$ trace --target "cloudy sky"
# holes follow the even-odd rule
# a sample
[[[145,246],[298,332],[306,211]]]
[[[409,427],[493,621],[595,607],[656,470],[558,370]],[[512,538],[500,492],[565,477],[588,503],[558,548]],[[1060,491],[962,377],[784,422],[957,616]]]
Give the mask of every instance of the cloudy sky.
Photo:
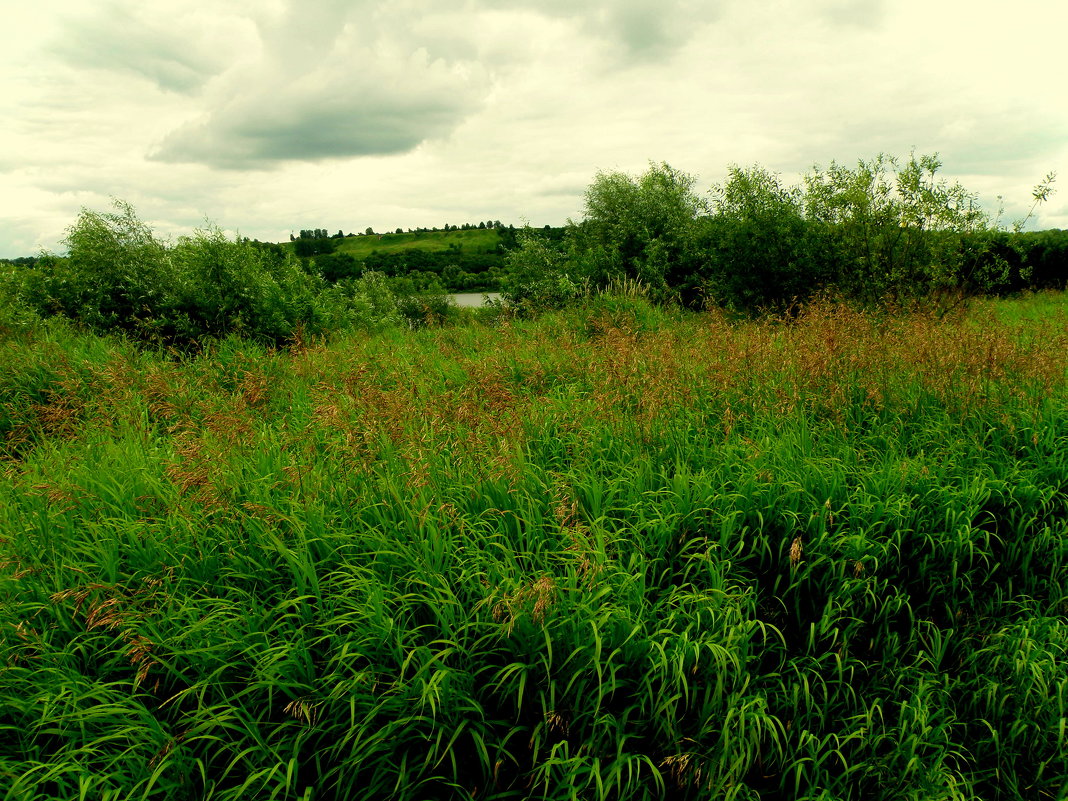
[[[641,171],[654,160],[696,175],[702,191],[723,178],[730,164],[760,164],[793,181],[811,167],[877,155],[939,152],[945,176],[978,193],[993,209],[1002,195],[1009,222],[1027,213],[1031,188],[1052,170],[1068,181],[1068,107],[1063,48],[1068,6],[1063,0],[793,0],[622,0],[598,3],[579,0],[346,0],[35,0],[6,8],[0,45],[0,258],[57,249],[80,208],[107,210],[112,196],[126,200],[164,237],[178,237],[209,220],[234,233],[276,242],[303,228],[355,231],[497,220],[559,225],[582,214],[582,192],[599,170]],[[1063,185],[1037,218],[1037,226],[1068,228],[1068,188]]]

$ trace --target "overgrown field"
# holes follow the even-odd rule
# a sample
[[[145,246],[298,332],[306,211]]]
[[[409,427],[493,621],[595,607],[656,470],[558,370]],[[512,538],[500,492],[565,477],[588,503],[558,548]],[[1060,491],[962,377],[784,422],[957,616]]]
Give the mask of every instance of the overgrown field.
[[[0,342],[0,799],[644,799],[1054,799],[1068,796],[1068,320],[1050,299],[1042,316],[988,304],[952,319],[919,314],[871,315],[824,303],[791,320],[731,323],[721,315],[660,311],[635,298],[597,296],[578,308],[526,321],[344,338],[275,352],[232,338],[198,355],[166,356],[52,327]]]

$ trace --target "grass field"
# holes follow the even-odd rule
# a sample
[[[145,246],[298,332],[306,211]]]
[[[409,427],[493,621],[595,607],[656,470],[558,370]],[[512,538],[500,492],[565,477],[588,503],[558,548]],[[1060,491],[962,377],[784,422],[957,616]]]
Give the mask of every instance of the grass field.
[[[523,799],[1056,799],[1068,796],[1068,334],[1063,295],[977,305],[957,317],[868,315],[825,303],[790,321],[742,322],[657,309],[637,298],[603,296],[537,320],[341,338],[327,344],[271,352],[235,339],[181,359],[54,328],[0,343],[0,799]]]
[[[494,229],[467,229],[469,230],[416,232],[408,233],[391,233],[346,237],[340,240],[336,252],[346,253],[359,260],[373,252],[387,253],[413,249],[432,251],[445,251],[451,248],[460,248],[470,253],[495,252],[500,240],[498,232]],[[285,243],[288,248],[293,246],[289,243]]]

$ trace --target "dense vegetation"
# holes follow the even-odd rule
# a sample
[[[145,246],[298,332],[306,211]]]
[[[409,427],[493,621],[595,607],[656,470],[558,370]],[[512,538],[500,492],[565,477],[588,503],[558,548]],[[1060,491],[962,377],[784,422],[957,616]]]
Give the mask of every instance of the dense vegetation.
[[[232,240],[214,228],[164,243],[122,202],[110,214],[85,210],[68,232],[66,253],[0,264],[0,799],[551,799],[754,798],[1004,801],[1068,798],[1068,302],[1063,291],[996,299],[1025,288],[1064,287],[1066,240],[1061,231],[1023,234],[990,224],[963,189],[937,181],[934,158],[817,169],[797,188],[758,168],[735,168],[706,201],[685,174],[658,164],[642,175],[599,174],[588,191],[583,219],[559,230],[486,228],[347,237],[309,228],[287,245]],[[441,294],[448,267],[418,253],[503,258],[504,303],[461,313]]]
[[[0,783],[7,799],[526,798],[1045,799],[1068,793],[1068,322],[1063,295],[979,307],[964,315],[880,314],[822,302],[789,319],[731,323],[720,314],[667,312],[640,298],[604,294],[538,320],[341,337],[331,344],[274,351],[232,337],[181,359],[52,326],[1,343],[0,606]]]
[[[884,155],[850,168],[835,164],[805,176],[803,186],[787,185],[779,176],[760,167],[732,167],[724,184],[713,187],[707,199],[693,192],[694,179],[666,164],[654,164],[641,176],[602,172],[587,190],[583,220],[570,224],[564,246],[549,250],[542,241],[530,241],[513,256],[513,298],[537,305],[548,296],[565,302],[578,284],[598,287],[621,281],[638,281],[657,297],[697,308],[709,303],[744,312],[780,310],[828,292],[869,306],[1018,291],[1027,288],[1063,288],[1068,282],[1068,232],[1044,232],[1042,243],[1017,234],[1026,220],[1016,221],[1011,234],[989,219],[971,193],[936,176],[941,164],[935,156],[912,157],[901,163]],[[1035,207],[1050,196],[1055,175],[1051,173],[1033,192]]]
[[[292,241],[292,250],[298,257],[313,257],[313,269],[331,283],[359,277],[373,271],[392,279],[391,283],[403,292],[434,290],[454,292],[499,290],[504,272],[505,252],[515,245],[515,230],[495,222],[490,224],[450,226],[443,230],[418,230],[405,232],[399,229],[395,233],[375,234],[372,230],[361,236],[327,236],[324,229],[301,230],[301,236]]]

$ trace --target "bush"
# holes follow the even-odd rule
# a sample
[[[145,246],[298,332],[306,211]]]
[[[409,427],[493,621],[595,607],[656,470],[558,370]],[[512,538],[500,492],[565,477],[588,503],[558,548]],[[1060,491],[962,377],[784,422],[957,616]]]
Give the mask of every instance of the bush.
[[[397,305],[398,312],[411,329],[425,327],[437,327],[459,318],[459,312],[458,308],[449,295],[444,293],[430,293],[428,294],[409,295],[398,298]]]
[[[174,288],[177,302],[171,319],[177,339],[193,339],[206,335],[217,336],[233,333],[273,343],[280,343],[292,338],[299,325],[306,333],[322,333],[322,316],[317,308],[317,297],[324,288],[320,279],[306,274],[295,260],[288,259],[280,263],[266,258],[261,250],[246,242],[230,240],[217,228],[209,228],[180,239],[171,253],[176,270]]]
[[[529,315],[566,306],[584,293],[585,282],[572,276],[575,268],[564,252],[548,243],[528,227],[517,235],[518,247],[507,254],[509,273],[502,292],[503,301],[507,307],[520,314]]]
[[[25,302],[25,285],[31,268],[13,263],[0,262],[0,339],[31,329],[40,321],[40,316]]]
[[[74,225],[68,229],[65,240],[69,253],[67,258],[46,255],[39,259],[28,275],[25,285],[25,297],[28,304],[41,315],[58,314],[78,321],[97,331],[120,330],[135,334],[169,305],[173,271],[166,247],[136,215],[129,204],[116,200],[114,213],[100,213],[83,209]]]
[[[602,286],[613,280],[626,278],[639,281],[655,295],[666,293],[679,264],[686,262],[695,220],[706,206],[692,190],[695,178],[662,163],[652,164],[643,175],[635,177],[619,172],[599,173],[586,192],[583,222],[569,226],[570,244],[576,263],[582,264],[595,285]]]
[[[975,196],[958,184],[935,178],[941,163],[936,155],[913,155],[901,166],[895,158],[881,154],[870,161],[859,161],[855,170],[833,163],[825,172],[817,168],[805,178],[805,217],[830,239],[831,282],[846,295],[870,302],[921,296],[959,287],[962,271],[960,237],[989,230],[988,221]]]
[[[314,260],[315,267],[324,280],[332,283],[349,278],[358,278],[362,271],[362,267],[351,254],[339,252],[316,256]]]
[[[182,346],[206,338],[236,334],[276,346],[301,336],[322,334],[339,321],[353,319],[366,326],[366,314],[373,314],[381,304],[368,298],[376,293],[373,281],[365,284],[352,298],[355,308],[344,309],[345,292],[325,295],[326,284],[320,277],[306,273],[294,256],[241,238],[231,239],[215,226],[200,230],[170,246],[158,240],[127,203],[116,200],[113,214],[83,210],[67,235],[68,257],[44,256],[18,278],[18,296],[32,311],[44,316],[61,315],[101,333],[122,332],[141,342]],[[395,315],[395,304],[383,313]]]
[[[799,189],[783,185],[778,176],[758,166],[745,169],[732,165],[727,182],[712,188],[713,215],[698,221],[694,249],[698,256],[692,259],[695,266],[680,282],[688,297],[702,296],[728,308],[740,310],[763,309],[780,310],[794,301],[808,298],[828,281],[827,240],[805,220],[802,195]]]
[[[367,271],[358,279],[344,280],[325,291],[319,298],[326,317],[328,330],[338,330],[352,328],[373,332],[384,330],[399,325],[401,320],[396,297],[390,288],[387,277],[377,271]]]

